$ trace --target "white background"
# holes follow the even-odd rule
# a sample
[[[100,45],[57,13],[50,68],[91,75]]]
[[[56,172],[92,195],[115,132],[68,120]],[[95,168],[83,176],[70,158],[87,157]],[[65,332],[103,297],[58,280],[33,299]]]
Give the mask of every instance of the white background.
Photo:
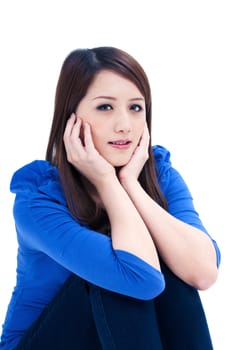
[[[201,293],[214,343],[215,350],[232,350],[230,317],[232,312],[231,303],[231,256],[230,252],[231,216],[231,133],[229,125],[232,113],[232,13],[230,0],[200,0],[190,1],[186,0],[140,1],[135,0],[63,1],[20,1],[0,0],[0,112],[1,117],[0,174],[0,323],[2,324],[8,301],[15,279],[16,242],[12,212],[13,196],[9,191],[9,184],[12,173],[19,167],[35,159],[43,159],[52,117],[55,88],[61,64],[68,53],[79,47],[89,47],[107,45],[120,47],[131,53],[144,67],[150,79],[153,95],[153,144],[162,144],[171,151],[173,166],[179,170],[189,186],[195,200],[195,205],[207,229],[218,242],[222,253],[222,260],[219,279],[209,290]]]

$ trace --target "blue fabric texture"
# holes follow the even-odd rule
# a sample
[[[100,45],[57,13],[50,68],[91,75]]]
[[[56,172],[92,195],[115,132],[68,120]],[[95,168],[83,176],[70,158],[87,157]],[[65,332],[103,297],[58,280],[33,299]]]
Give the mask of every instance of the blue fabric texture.
[[[11,191],[16,195],[13,210],[18,242],[17,271],[17,282],[12,295],[3,327],[0,348],[9,350],[13,348],[32,323],[39,317],[44,308],[59,290],[63,284],[72,273],[95,285],[110,291],[142,300],[149,300],[157,297],[166,288],[163,274],[136,256],[125,251],[113,250],[110,237],[92,230],[76,221],[69,212],[60,184],[58,169],[45,160],[36,160],[16,171],[12,178],[11,185]],[[161,189],[168,202],[168,211],[177,218],[200,229],[209,235],[202,223],[194,207],[192,197],[185,182],[179,173],[172,167],[169,150],[161,146],[153,146],[153,153],[155,158],[159,183]],[[215,241],[210,237],[215,247],[218,266],[220,262],[220,251]]]

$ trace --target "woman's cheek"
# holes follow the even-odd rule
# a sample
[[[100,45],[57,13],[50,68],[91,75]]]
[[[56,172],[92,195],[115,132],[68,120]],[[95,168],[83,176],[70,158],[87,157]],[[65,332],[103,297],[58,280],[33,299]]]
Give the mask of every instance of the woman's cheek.
[[[93,131],[92,130],[92,134],[91,132],[93,143],[98,152],[101,153],[101,149],[102,141],[101,143],[102,138],[103,137],[101,137]]]

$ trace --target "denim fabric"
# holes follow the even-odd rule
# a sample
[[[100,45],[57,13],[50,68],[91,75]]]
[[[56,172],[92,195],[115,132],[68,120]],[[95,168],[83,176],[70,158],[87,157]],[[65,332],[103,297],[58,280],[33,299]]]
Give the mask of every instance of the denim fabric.
[[[161,267],[165,276],[166,286],[165,291],[155,299],[155,303],[157,312],[157,317],[160,329],[160,333],[165,350],[213,350],[213,347],[209,331],[207,322],[199,294],[197,290],[184,282],[174,275],[166,265],[161,260]]]
[[[92,285],[90,287],[90,296],[95,322],[101,342],[103,350],[161,350],[163,349],[160,338],[158,325],[156,317],[155,306],[153,300],[147,301],[143,301],[108,291]]]
[[[197,291],[180,280],[163,264],[162,268],[166,277],[166,289],[158,298],[148,301],[143,301],[105,290],[83,280],[75,275],[71,276],[38,319],[25,334],[20,343],[15,350],[116,350],[209,350],[213,349],[207,324],[199,296]]]
[[[20,350],[84,350],[101,350],[102,348],[100,344],[92,314],[91,306],[86,284],[84,280],[72,274],[64,284],[61,289],[45,309],[37,320],[28,330],[18,345],[15,349]]]
[[[38,319],[25,334],[15,350],[85,350],[137,350],[152,350],[150,349],[162,350],[153,301],[143,301],[111,292],[105,290],[86,282],[73,274],[66,282],[58,293]]]

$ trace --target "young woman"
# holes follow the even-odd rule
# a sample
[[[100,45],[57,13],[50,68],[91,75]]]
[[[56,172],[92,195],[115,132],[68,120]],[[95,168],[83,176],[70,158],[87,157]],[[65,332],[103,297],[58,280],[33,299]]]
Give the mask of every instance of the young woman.
[[[0,348],[6,350],[69,349],[106,350],[117,349],[150,350],[213,349],[207,323],[198,292],[209,288],[217,279],[220,253],[216,243],[207,232],[194,208],[191,195],[182,177],[171,165],[169,151],[161,146],[151,146],[151,94],[148,80],[144,71],[137,61],[124,51],[111,47],[99,47],[91,49],[79,49],[70,53],[63,63],[56,91],[54,116],[45,160],[34,161],[15,172],[11,184],[11,191],[15,193],[14,214],[19,247],[18,252],[17,283],[11,298],[3,328]]]

